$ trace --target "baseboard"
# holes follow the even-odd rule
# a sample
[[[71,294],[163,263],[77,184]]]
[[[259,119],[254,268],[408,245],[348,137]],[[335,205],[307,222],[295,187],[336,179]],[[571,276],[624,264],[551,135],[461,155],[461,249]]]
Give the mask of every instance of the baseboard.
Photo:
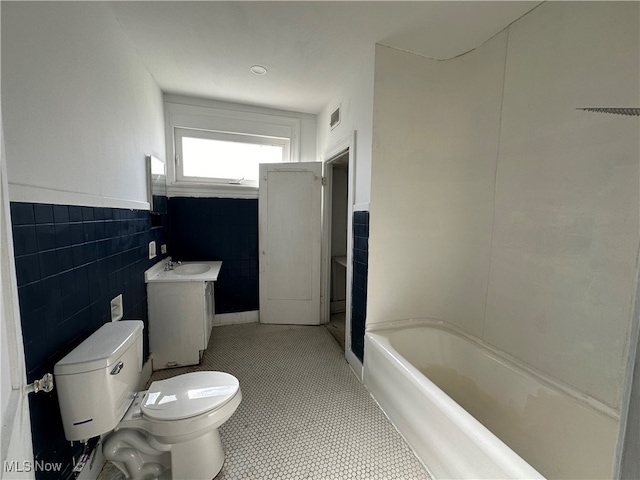
[[[213,322],[213,327],[220,326],[241,324],[252,323],[259,323],[259,311],[257,310],[255,311],[251,311],[239,312],[220,314],[215,314]]]

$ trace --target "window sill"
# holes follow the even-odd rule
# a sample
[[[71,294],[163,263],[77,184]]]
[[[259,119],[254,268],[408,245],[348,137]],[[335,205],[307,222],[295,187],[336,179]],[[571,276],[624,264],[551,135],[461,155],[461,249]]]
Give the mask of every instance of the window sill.
[[[241,185],[207,184],[195,183],[176,183],[167,185],[167,197],[204,197],[227,198],[258,198],[258,188],[253,186]]]

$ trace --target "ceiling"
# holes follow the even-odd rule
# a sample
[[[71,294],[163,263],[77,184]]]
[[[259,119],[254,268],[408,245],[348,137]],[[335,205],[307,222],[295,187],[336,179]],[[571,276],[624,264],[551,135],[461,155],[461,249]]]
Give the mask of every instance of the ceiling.
[[[319,113],[371,54],[376,43],[412,52],[435,59],[449,59],[474,49],[540,3],[536,1],[412,1],[353,1],[260,1],[132,2],[125,1],[110,3],[116,18],[137,49],[142,59],[164,92],[256,105],[308,113]],[[269,72],[263,76],[256,76],[249,71],[255,63],[264,66]]]

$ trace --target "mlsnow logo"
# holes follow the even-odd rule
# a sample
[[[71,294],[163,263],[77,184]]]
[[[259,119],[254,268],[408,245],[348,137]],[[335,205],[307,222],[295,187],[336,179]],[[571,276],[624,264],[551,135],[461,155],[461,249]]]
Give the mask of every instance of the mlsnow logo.
[[[3,470],[6,473],[25,473],[37,471],[48,472],[61,472],[63,465],[61,462],[57,463],[37,460],[35,462],[27,461],[4,461]]]

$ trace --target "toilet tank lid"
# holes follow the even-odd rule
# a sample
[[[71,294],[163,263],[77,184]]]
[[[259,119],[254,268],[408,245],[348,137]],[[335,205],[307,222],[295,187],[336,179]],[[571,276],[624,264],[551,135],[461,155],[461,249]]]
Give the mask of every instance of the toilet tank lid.
[[[54,375],[63,375],[87,372],[96,370],[111,366],[141,335],[143,328],[143,322],[139,320],[126,320],[128,321],[111,322],[103,325],[61,360],[54,365]]]

